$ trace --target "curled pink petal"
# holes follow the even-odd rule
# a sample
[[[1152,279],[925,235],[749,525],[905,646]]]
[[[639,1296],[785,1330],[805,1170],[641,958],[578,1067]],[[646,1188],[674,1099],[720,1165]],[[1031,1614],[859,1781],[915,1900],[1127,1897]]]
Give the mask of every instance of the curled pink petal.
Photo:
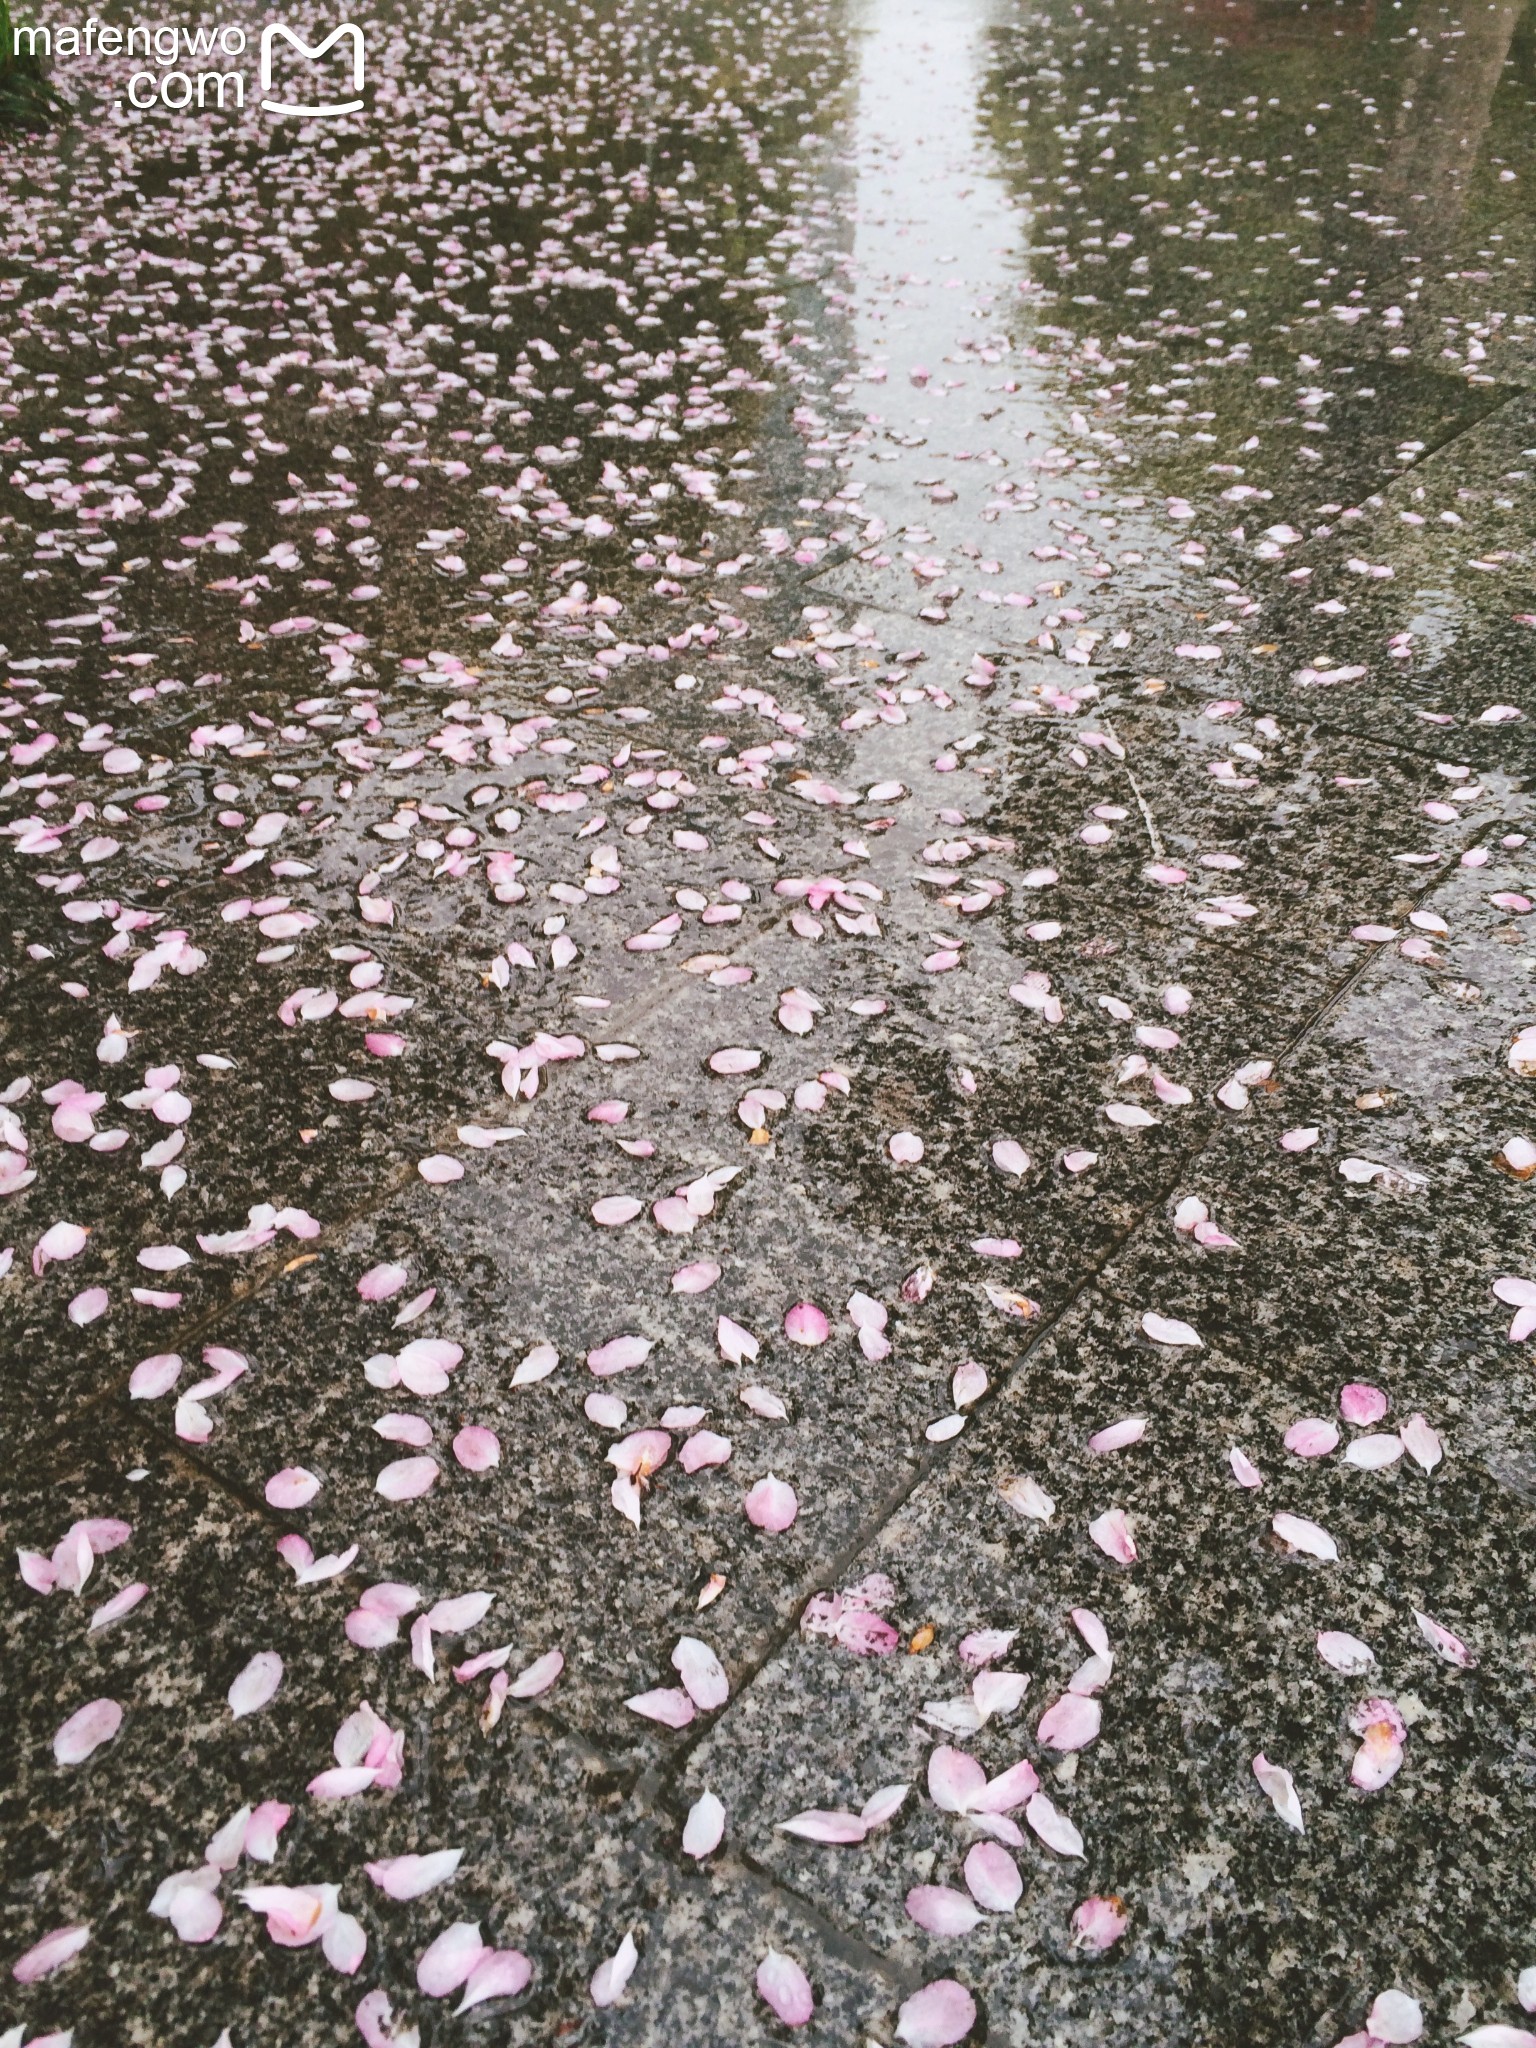
[[[1124,1565],[1131,1565],[1137,1562],[1138,1554],[1128,1518],[1123,1510],[1114,1508],[1104,1512],[1089,1524],[1089,1533],[1093,1541],[1107,1556]]]
[[[546,1653],[510,1682],[509,1696],[518,1699],[529,1699],[539,1697],[552,1688],[563,1671],[565,1662],[562,1651],[555,1649]]]
[[[744,1510],[749,1521],[756,1527],[770,1533],[782,1533],[792,1526],[798,1514],[798,1502],[793,1487],[770,1473],[751,1488],[744,1500]]]
[[[408,1270],[404,1265],[396,1263],[382,1263],[371,1268],[361,1276],[356,1284],[359,1297],[368,1303],[389,1299],[408,1283]]]
[[[1079,1858],[1084,1855],[1083,1837],[1069,1818],[1058,1810],[1048,1796],[1042,1792],[1034,1794],[1026,1807],[1025,1818],[1031,1829],[1043,1843],[1057,1853],[1066,1857]]]
[[[966,1988],[953,1979],[940,1979],[928,1984],[905,2001],[899,2009],[896,2038],[906,2048],[952,2048],[969,2034],[975,2024],[977,2013],[974,1997]]]
[[[631,1933],[627,1932],[615,1954],[600,1964],[591,1981],[590,1992],[594,2005],[602,2010],[615,2004],[624,1991],[638,1963],[638,1952]]]
[[[421,1854],[405,1854],[367,1863],[364,1867],[368,1876],[391,1900],[408,1901],[417,1898],[454,1877],[464,1853],[463,1849],[448,1849]]]
[[[810,1983],[801,1967],[791,1958],[771,1947],[758,1966],[755,1982],[758,1993],[780,2021],[787,2026],[797,2027],[807,2024],[813,2016],[814,2004]]]
[[[1451,1631],[1424,1613],[1414,1609],[1414,1618],[1426,1641],[1446,1661],[1464,1669],[1475,1668],[1478,1660],[1466,1644]]]

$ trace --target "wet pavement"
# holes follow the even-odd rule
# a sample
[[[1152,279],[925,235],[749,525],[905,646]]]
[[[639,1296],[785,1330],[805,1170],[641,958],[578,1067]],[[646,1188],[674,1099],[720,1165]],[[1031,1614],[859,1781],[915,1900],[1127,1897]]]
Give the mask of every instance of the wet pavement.
[[[107,59],[59,63],[74,119],[0,146],[5,992],[0,1028],[0,1291],[11,1591],[0,1609],[0,2044],[142,2045],[823,2042],[1531,2048],[1535,2023],[1536,1478],[1531,723],[1536,714],[1536,34],[1513,7],[1052,4],[520,5],[370,21],[367,108],[331,125],[127,108]]]

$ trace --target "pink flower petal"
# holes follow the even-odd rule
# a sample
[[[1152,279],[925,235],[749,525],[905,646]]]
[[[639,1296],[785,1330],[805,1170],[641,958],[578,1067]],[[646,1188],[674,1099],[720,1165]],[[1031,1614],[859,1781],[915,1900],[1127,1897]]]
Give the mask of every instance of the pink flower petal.
[[[276,1473],[265,1483],[265,1497],[269,1505],[284,1510],[298,1509],[308,1504],[321,1489],[322,1481],[315,1475],[301,1467],[286,1467]]]
[[[431,1489],[439,1476],[440,1468],[432,1457],[422,1456],[392,1462],[381,1470],[375,1481],[375,1491],[388,1501],[401,1502],[422,1497]]]
[[[963,1869],[967,1886],[978,1905],[992,1913],[1012,1913],[1023,1893],[1023,1880],[1014,1858],[999,1843],[983,1841],[973,1845],[966,1855]]]
[[[1345,1420],[1354,1426],[1367,1427],[1382,1419],[1388,1408],[1387,1396],[1382,1390],[1366,1383],[1350,1383],[1343,1388],[1340,1397],[1340,1411]]]
[[[1330,1455],[1338,1446],[1339,1432],[1333,1423],[1325,1418],[1304,1418],[1291,1424],[1285,1433],[1283,1441],[1286,1449],[1296,1456],[1310,1459]]]
[[[642,1213],[643,1205],[638,1199],[627,1196],[611,1196],[602,1198],[593,1204],[591,1214],[595,1223],[607,1227],[618,1227],[632,1221]]]
[[[413,1900],[451,1879],[455,1874],[465,1852],[461,1849],[449,1849],[420,1854],[406,1854],[365,1863],[366,1874],[390,1899],[398,1901]]]
[[[1124,1565],[1131,1565],[1137,1562],[1138,1554],[1127,1516],[1122,1509],[1114,1508],[1104,1512],[1089,1524],[1089,1533],[1093,1541],[1107,1556]]]
[[[710,1261],[698,1261],[679,1268],[674,1272],[671,1285],[674,1292],[689,1295],[705,1292],[721,1278],[721,1267]]]
[[[77,1956],[90,1940],[91,1931],[88,1925],[70,1925],[53,1930],[20,1957],[11,1967],[14,1980],[24,1985],[36,1982],[65,1966]]]
[[[944,1885],[922,1885],[908,1891],[904,1905],[909,1918],[926,1931],[941,1937],[958,1937],[970,1934],[981,1922],[984,1916],[975,1903],[963,1893]]]
[[[517,1996],[526,1988],[532,1977],[532,1963],[518,1950],[486,1950],[469,1975],[462,1997],[453,2012],[457,2016],[492,1998]]]
[[[892,1160],[899,1164],[911,1164],[919,1162],[924,1156],[925,1147],[922,1139],[915,1133],[904,1131],[895,1134],[889,1139],[887,1149]]]
[[[420,1990],[429,1997],[446,1997],[465,1984],[476,1966],[487,1952],[477,1923],[460,1922],[449,1926],[424,1951],[417,1965],[416,1980]]]
[[[691,1807],[686,1819],[682,1836],[683,1853],[699,1861],[713,1852],[719,1845],[724,1836],[726,1817],[724,1805],[715,1794],[706,1790]]]
[[[671,1660],[690,1698],[701,1711],[714,1711],[725,1704],[730,1693],[726,1674],[714,1651],[699,1639],[683,1635],[673,1652]]]
[[[925,1986],[906,2000],[899,2009],[896,2039],[907,2048],[952,2048],[969,2034],[975,2024],[977,2013],[974,1999],[969,1991],[954,1979],[939,1979]]]
[[[417,1169],[420,1177],[430,1185],[445,1185],[463,1178],[464,1168],[462,1162],[448,1155],[438,1154],[421,1159]]]
[[[1123,1902],[1117,1897],[1095,1895],[1085,1900],[1076,1908],[1072,1917],[1073,1945],[1078,1948],[1101,1952],[1111,1946],[1122,1937],[1128,1924],[1128,1916]]]
[[[986,1789],[986,1775],[981,1765],[970,1755],[948,1746],[940,1745],[930,1753],[927,1777],[929,1795],[941,1811],[962,1815],[973,1810]]]
[[[1097,1699],[1068,1692],[1055,1702],[1042,1717],[1037,1729],[1038,1740],[1048,1747],[1064,1752],[1080,1751],[1098,1738],[1101,1725],[1101,1708]]]
[[[744,1510],[749,1521],[756,1527],[770,1533],[782,1533],[792,1526],[798,1514],[798,1500],[792,1487],[770,1473],[751,1488],[744,1500]]]
[[[807,2024],[813,2016],[814,2004],[810,1983],[801,1967],[789,1957],[771,1947],[758,1966],[755,1982],[758,1993],[780,2021],[787,2026],[797,2027]]]
[[[529,1699],[541,1696],[553,1687],[563,1671],[565,1662],[562,1651],[555,1649],[544,1654],[512,1681],[509,1687],[509,1696],[518,1699]]]
[[[123,1721],[123,1709],[116,1701],[101,1697],[80,1708],[63,1722],[55,1734],[53,1745],[56,1762],[62,1766],[72,1766],[85,1761],[95,1750],[115,1737]]]
[[[364,1301],[375,1302],[389,1299],[407,1284],[408,1272],[406,1266],[395,1263],[384,1263],[371,1268],[361,1276],[357,1283],[357,1292]]]
[[[598,1377],[609,1377],[643,1364],[653,1347],[651,1341],[628,1333],[612,1339],[587,1354],[586,1360],[589,1370]]]
[[[263,1651],[255,1654],[232,1683],[227,1696],[232,1715],[238,1719],[260,1710],[270,1703],[281,1685],[284,1668],[282,1658],[274,1651]]]
[[[477,1425],[468,1425],[454,1436],[452,1448],[455,1459],[464,1468],[473,1472],[484,1472],[500,1464],[501,1455],[499,1438],[491,1429]]]
[[[800,1302],[790,1309],[784,1317],[784,1333],[794,1342],[807,1347],[816,1347],[828,1340],[829,1324],[826,1315],[812,1302]]]
[[[1475,1668],[1478,1660],[1465,1643],[1448,1629],[1420,1611],[1414,1609],[1414,1618],[1425,1639],[1436,1652],[1448,1662],[1465,1669]]]
[[[632,1934],[627,1932],[615,1954],[600,1964],[591,1981],[590,1992],[594,2005],[601,2009],[611,2007],[619,1999],[633,1974],[638,1962],[638,1953]]]
[[[625,1704],[632,1712],[674,1729],[681,1729],[693,1721],[696,1711],[694,1702],[682,1688],[659,1688],[626,1699]]]

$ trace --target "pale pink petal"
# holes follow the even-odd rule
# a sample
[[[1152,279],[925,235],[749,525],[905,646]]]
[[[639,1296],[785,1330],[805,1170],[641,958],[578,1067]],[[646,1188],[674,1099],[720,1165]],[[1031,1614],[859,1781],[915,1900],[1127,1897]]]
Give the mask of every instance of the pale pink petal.
[[[1130,1565],[1137,1562],[1138,1554],[1129,1521],[1123,1510],[1114,1508],[1103,1512],[1089,1524],[1089,1534],[1096,1545],[1108,1556],[1121,1564]]]
[[[682,1688],[659,1688],[627,1699],[624,1704],[635,1713],[674,1729],[685,1727],[694,1719],[696,1709],[693,1701]]]
[[[1294,1423],[1286,1430],[1283,1441],[1286,1449],[1296,1456],[1310,1459],[1330,1455],[1339,1443],[1339,1431],[1332,1422],[1324,1418],[1304,1418]]]
[[[1095,1895],[1082,1902],[1072,1915],[1073,1947],[1101,1952],[1111,1946],[1122,1937],[1128,1924],[1128,1913],[1119,1897]]]
[[[1338,1556],[1337,1546],[1332,1537],[1318,1525],[1306,1518],[1287,1513],[1277,1513],[1272,1520],[1273,1532],[1290,1547],[1324,1561],[1335,1561]]]
[[[1404,1448],[1426,1473],[1433,1471],[1443,1457],[1443,1445],[1438,1435],[1421,1414],[1414,1413],[1402,1427],[1400,1434]]]
[[[1391,1433],[1371,1433],[1353,1439],[1345,1450],[1343,1462],[1353,1468],[1374,1471],[1387,1469],[1401,1457],[1405,1448],[1401,1436]]]
[[[1388,1408],[1387,1396],[1378,1388],[1366,1383],[1349,1383],[1342,1389],[1339,1406],[1344,1419],[1355,1426],[1367,1427],[1382,1419]]]
[[[1478,1660],[1471,1650],[1459,1637],[1424,1613],[1414,1609],[1414,1618],[1422,1634],[1433,1649],[1446,1661],[1465,1669],[1475,1668]]]
[[[72,1299],[67,1308],[68,1319],[77,1326],[85,1326],[101,1317],[109,1309],[109,1295],[105,1288],[98,1286],[83,1290]]]
[[[463,1177],[464,1169],[463,1163],[449,1155],[437,1154],[419,1160],[417,1169],[420,1177],[430,1185],[445,1185],[456,1181]]]
[[[978,1905],[992,1913],[1012,1913],[1023,1893],[1023,1880],[1015,1861],[1005,1848],[994,1842],[977,1842],[967,1853],[964,1864],[964,1873],[967,1886]]]
[[[917,1163],[923,1158],[925,1149],[923,1141],[916,1133],[904,1131],[894,1134],[888,1141],[888,1152],[893,1161],[899,1164]]]
[[[591,1981],[590,1992],[594,2005],[601,2009],[611,2007],[619,1999],[633,1974],[638,1962],[638,1952],[631,1933],[627,1932],[615,1954],[600,1964]]]
[[[1064,1752],[1078,1751],[1098,1739],[1101,1723],[1101,1709],[1098,1700],[1068,1691],[1043,1715],[1037,1729],[1038,1740],[1046,1746]]]
[[[827,1340],[829,1333],[828,1318],[814,1303],[800,1302],[789,1310],[784,1317],[784,1332],[793,1342],[809,1347],[819,1346]]]
[[[1128,1417],[1101,1430],[1088,1439],[1088,1449],[1097,1454],[1113,1452],[1130,1446],[1142,1440],[1146,1433],[1147,1423],[1143,1417]]]
[[[922,1885],[908,1891],[905,1903],[907,1915],[928,1932],[943,1937],[958,1937],[971,1933],[984,1917],[970,1898],[951,1887],[940,1885]]]
[[[754,1526],[771,1533],[781,1533],[793,1525],[798,1513],[798,1500],[792,1487],[770,1473],[752,1487],[743,1502],[747,1518]]]
[[[859,1815],[867,1831],[887,1823],[902,1806],[910,1790],[910,1786],[906,1784],[893,1784],[879,1789],[864,1804]]]
[[[269,1505],[284,1510],[301,1508],[314,1498],[321,1488],[322,1482],[316,1475],[300,1467],[286,1467],[276,1473],[265,1483],[265,1497]]]
[[[16,1981],[24,1985],[36,1982],[71,1962],[90,1941],[91,1931],[88,1925],[70,1925],[53,1930],[20,1957],[12,1966],[12,1974]]]
[[[500,1464],[500,1442],[494,1431],[479,1425],[468,1425],[455,1435],[452,1447],[455,1458],[462,1467],[472,1472],[484,1472]]]
[[[365,1931],[355,1917],[346,1913],[339,1913],[321,1937],[322,1952],[332,1967],[342,1974],[353,1975],[361,1965],[366,1954],[367,1942]]]
[[[240,1718],[260,1710],[272,1700],[281,1685],[284,1670],[283,1661],[276,1652],[265,1651],[254,1654],[229,1688],[228,1701],[233,1717]]]
[[[644,1363],[653,1347],[651,1342],[636,1335],[621,1335],[587,1353],[586,1363],[595,1376],[606,1377],[635,1368]]]
[[[714,1711],[726,1703],[729,1693],[727,1676],[714,1651],[699,1639],[689,1636],[681,1637],[672,1654],[671,1662],[680,1675],[685,1689],[695,1705],[704,1711]]]
[[[1320,1658],[1333,1669],[1347,1675],[1358,1675],[1369,1669],[1376,1661],[1370,1646],[1346,1631],[1319,1631],[1315,1641]]]
[[[97,1748],[114,1739],[123,1721],[123,1708],[115,1701],[101,1697],[80,1708],[63,1722],[55,1734],[53,1745],[56,1762],[62,1766],[76,1765],[86,1760]]]
[[[459,2003],[454,2009],[455,2017],[493,1998],[517,1996],[526,1988],[532,1977],[532,1963],[520,1950],[487,1950],[471,1972]]]
[[[392,1462],[381,1470],[375,1481],[375,1491],[388,1501],[401,1502],[421,1497],[431,1489],[439,1476],[440,1468],[432,1457],[422,1456]]]
[[[780,2021],[787,2026],[797,2027],[807,2024],[813,2016],[814,2004],[810,1983],[801,1967],[790,1957],[770,1948],[758,1966],[755,1982],[758,1993]]]
[[[700,1430],[686,1440],[679,1455],[679,1462],[685,1472],[691,1474],[699,1470],[718,1466],[727,1462],[732,1454],[732,1444],[729,1438],[709,1430]]]
[[[1457,2037],[1460,2048],[1536,2048],[1536,2034],[1526,2029],[1502,2023],[1492,2023],[1477,2027]]]
[[[196,1884],[189,1884],[176,1892],[168,1904],[166,1916],[180,1939],[190,1945],[200,1945],[213,1939],[222,1924],[224,1908],[215,1890]]]
[[[1229,1449],[1228,1458],[1233,1475],[1239,1485],[1247,1489],[1254,1490],[1261,1488],[1264,1482],[1258,1469],[1239,1447],[1234,1446]]]
[[[711,1792],[705,1791],[689,1810],[682,1834],[683,1852],[696,1860],[706,1857],[719,1846],[725,1831],[726,1811],[722,1802]]]
[[[1400,2048],[1400,2044],[1410,2044],[1421,2039],[1424,2027],[1423,2011],[1418,2002],[1402,1990],[1390,1989],[1377,1995],[1366,2021],[1367,2031],[1374,2040]]]
[[[1203,1340],[1189,1323],[1176,1319],[1171,1319],[1150,1311],[1143,1314],[1140,1324],[1146,1335],[1155,1343],[1176,1347],[1188,1347],[1203,1348]]]
[[[986,1790],[986,1775],[981,1765],[969,1755],[951,1747],[940,1745],[930,1754],[927,1777],[928,1791],[935,1805],[942,1811],[961,1815],[974,1809]]]
[[[673,1292],[690,1295],[705,1292],[721,1278],[721,1267],[710,1261],[699,1261],[677,1268],[672,1277]]]
[[[93,1612],[88,1626],[91,1632],[110,1625],[134,1609],[148,1595],[150,1588],[143,1582],[134,1582],[125,1587]]]
[[[594,1222],[604,1227],[618,1227],[632,1221],[642,1212],[643,1204],[636,1198],[625,1196],[604,1197],[593,1204],[591,1212]]]
[[[1303,1816],[1291,1773],[1281,1767],[1271,1764],[1262,1752],[1254,1757],[1252,1766],[1255,1777],[1281,1819],[1298,1833],[1305,1833]]]
[[[429,1997],[446,1997],[466,1983],[475,1967],[487,1952],[477,1923],[460,1922],[452,1924],[439,1935],[421,1955],[416,1970],[416,1980],[420,1990]]]
[[[925,1986],[906,2000],[899,2009],[896,2038],[906,2048],[952,2048],[969,2034],[975,2023],[977,2014],[974,1998],[966,1988],[953,1979],[939,1979]]]
[[[364,1867],[368,1876],[392,1900],[405,1901],[417,1898],[452,1878],[456,1872],[464,1854],[463,1849],[447,1849],[420,1854],[405,1854],[366,1863]]]
[[[553,1686],[563,1671],[565,1660],[562,1652],[557,1649],[546,1653],[510,1682],[509,1695],[517,1699],[528,1699],[541,1696]]]
[[[1048,1796],[1041,1792],[1031,1798],[1025,1810],[1025,1818],[1030,1828],[1047,1847],[1066,1857],[1079,1858],[1085,1854],[1083,1838],[1073,1823],[1057,1809]]]
[[[856,1845],[865,1839],[869,1831],[869,1825],[862,1816],[843,1810],[808,1809],[777,1825],[778,1830],[808,1841],[824,1845]]]

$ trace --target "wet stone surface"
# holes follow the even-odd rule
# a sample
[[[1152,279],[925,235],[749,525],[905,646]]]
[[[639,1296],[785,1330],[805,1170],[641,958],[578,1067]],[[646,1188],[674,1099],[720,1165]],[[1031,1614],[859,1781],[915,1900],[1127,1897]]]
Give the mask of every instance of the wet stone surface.
[[[1530,749],[1536,580],[1531,17],[1511,7],[973,5],[509,6],[370,24],[368,105],[331,124],[130,110],[111,59],[60,59],[70,116],[0,144],[0,558],[12,600],[0,625],[0,1337],[11,1591],[0,1605],[0,2043],[129,2044],[850,2043],[1529,2048],[1536,1444]]]

